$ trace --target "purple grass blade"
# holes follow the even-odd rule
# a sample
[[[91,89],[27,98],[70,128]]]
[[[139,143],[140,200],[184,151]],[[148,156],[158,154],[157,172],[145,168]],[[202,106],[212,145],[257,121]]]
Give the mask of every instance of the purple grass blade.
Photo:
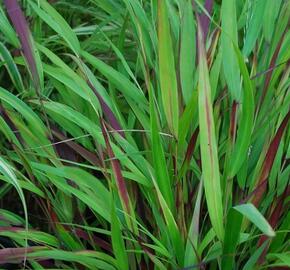
[[[97,246],[111,253],[112,253],[112,248],[108,242],[107,242],[103,239],[94,235],[90,236],[87,232],[79,228],[73,228],[73,229],[75,233],[78,237],[83,239],[87,241],[93,240]]]
[[[203,35],[203,42],[206,43],[206,39],[208,34],[210,21],[210,19],[202,10],[202,14],[200,14],[197,12],[197,8],[193,0],[192,5],[196,14],[196,16],[199,20],[200,21],[201,31]],[[211,15],[213,7],[213,0],[206,0],[204,7],[208,14]],[[198,57],[199,45],[197,42],[196,47],[196,64],[198,64]],[[196,32],[196,40],[198,40],[198,35]]]
[[[48,136],[51,141],[52,138],[48,120],[43,104],[41,97],[41,89],[40,78],[37,67],[35,57],[33,46],[33,40],[27,22],[23,13],[19,5],[17,0],[4,0],[4,4],[10,19],[15,29],[15,30],[19,37],[21,45],[21,49],[29,69],[33,85],[39,100],[44,118],[48,129]]]
[[[32,42],[32,38],[27,22],[23,13],[19,5],[17,0],[4,0],[4,4],[6,8],[7,12],[16,32],[17,33],[21,43],[22,49],[23,54],[28,64],[31,74],[35,89],[39,89],[40,85],[39,77],[34,56]]]
[[[100,119],[101,127],[106,146],[108,155],[110,159],[111,164],[116,181],[117,186],[118,188],[118,192],[120,197],[125,211],[129,214],[130,214],[130,203],[129,196],[126,185],[125,181],[122,175],[121,167],[120,163],[118,159],[116,159],[115,155],[112,149],[110,144],[108,132],[104,121],[101,117]]]
[[[25,231],[25,228],[19,227],[4,226],[2,227],[1,225],[0,230],[0,232],[6,232],[4,231],[14,232],[21,231]]]
[[[70,147],[70,149],[81,156],[93,165],[97,166],[101,166],[101,163],[98,157],[93,153],[89,151],[80,145],[72,141],[68,141],[70,140],[58,130],[54,127],[51,129],[52,131],[53,136],[59,140],[64,141],[65,144]]]
[[[103,111],[106,118],[109,122],[112,128],[116,131],[124,138],[125,138],[125,135],[119,123],[114,114],[102,97],[95,88],[89,80],[87,80],[87,82],[89,86],[97,97],[99,101]]]
[[[25,258],[27,253],[30,253],[37,250],[38,249],[42,249],[45,247],[37,246],[32,246],[34,247],[20,248],[4,248],[0,250],[0,264],[13,263],[21,263],[24,259]]]
[[[210,19],[203,11],[202,14],[200,16],[200,20],[201,28],[203,32],[204,39],[206,39],[209,29]],[[207,12],[211,15],[213,7],[213,0],[206,0],[205,3],[204,7]]]

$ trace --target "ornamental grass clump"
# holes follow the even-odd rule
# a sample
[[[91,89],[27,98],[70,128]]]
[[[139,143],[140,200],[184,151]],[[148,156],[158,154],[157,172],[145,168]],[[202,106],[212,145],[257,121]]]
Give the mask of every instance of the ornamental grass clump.
[[[3,0],[0,5],[0,196],[0,269],[90,269],[95,270],[184,269],[237,270],[288,269],[290,265],[289,241],[290,219],[289,211],[290,147],[289,124],[290,112],[289,79],[290,39],[289,29],[290,1],[274,0],[204,0],[61,0],[57,1],[37,0]]]

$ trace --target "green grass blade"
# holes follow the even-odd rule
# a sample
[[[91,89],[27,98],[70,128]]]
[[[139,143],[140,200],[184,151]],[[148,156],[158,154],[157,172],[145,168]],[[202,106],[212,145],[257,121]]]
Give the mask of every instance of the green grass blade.
[[[234,45],[238,45],[237,29],[236,12],[236,5],[235,1],[229,0],[223,0],[221,9],[222,31],[221,37],[222,59],[224,75],[228,86],[229,91],[233,100],[240,100],[240,74],[238,64],[235,53],[234,49]]]
[[[272,228],[267,221],[257,209],[253,204],[244,204],[236,206],[233,208],[242,214],[242,215],[246,217],[258,228],[265,234],[270,237],[274,237],[275,235],[275,233]]]
[[[18,69],[10,53],[6,47],[1,41],[0,44],[0,61],[1,59],[4,63],[12,81],[15,86],[15,87],[20,93],[24,91],[24,87],[23,82]]]
[[[113,250],[115,254],[118,266],[118,269],[122,270],[126,270],[129,269],[128,258],[127,254],[126,253],[124,239],[123,241],[122,235],[121,226],[117,216],[116,210],[114,204],[112,204],[111,219],[111,230],[112,234],[111,236],[112,240],[112,244]]]
[[[254,112],[255,108],[254,103],[254,93],[252,83],[249,76],[247,69],[242,56],[238,48],[235,49],[236,54],[243,79],[244,85],[242,96],[242,101],[240,115],[240,119],[238,123],[238,127],[237,138],[233,150],[231,157],[231,168],[229,173],[229,177],[233,177],[239,170],[247,158],[249,149],[254,122]]]
[[[44,250],[36,251],[29,253],[28,257],[34,260],[41,258],[45,258],[49,259],[60,260],[70,262],[79,263],[84,266],[91,270],[95,269],[106,270],[115,270],[116,263],[114,259],[104,253],[98,252],[86,251],[86,250],[74,252],[66,251],[59,249],[53,249],[49,250]]]
[[[223,216],[222,194],[220,182],[219,162],[218,158],[215,128],[211,97],[211,93],[208,70],[202,34],[202,31],[198,25],[199,71],[199,83],[198,87],[199,95],[198,99],[199,115],[200,137],[201,158],[202,164],[202,172],[204,184],[206,199],[210,218],[213,227],[219,239],[223,240],[224,235]]]
[[[153,98],[153,93],[152,88],[149,94],[150,102],[150,108],[151,130],[151,136],[152,150],[153,162],[156,174],[156,181],[159,188],[169,208],[173,211],[174,205],[173,192],[171,186],[171,179],[170,179],[167,167],[164,150],[162,144],[159,132],[157,118]]]
[[[166,116],[169,128],[176,138],[178,138],[178,125],[179,113],[178,102],[177,83],[173,50],[172,43],[169,20],[168,15],[167,5],[166,1],[162,0],[158,0],[158,41],[159,69],[160,83],[163,106]]]
[[[195,57],[196,55],[196,40],[195,25],[191,1],[185,0],[182,17],[181,28],[181,33],[180,56],[180,77],[183,96],[185,103],[188,104],[192,95],[194,86]]]
[[[270,0],[266,0],[264,4],[265,6],[265,10],[263,18],[263,31],[265,38],[268,42],[270,42],[274,31],[276,27],[276,23],[278,23],[276,20],[279,13],[280,8],[282,1],[283,0],[278,0],[274,1]]]
[[[111,146],[108,131],[105,125],[105,121],[101,119],[101,125],[102,131],[106,146],[106,149],[109,157],[115,180],[119,197],[121,201],[123,209],[129,216],[129,218],[126,214],[126,221],[128,226],[130,230],[136,234],[138,234],[138,230],[136,225],[135,222],[135,216],[134,209],[131,202],[129,194],[127,189],[125,180],[123,177],[120,162],[118,159],[116,159],[115,155]]]
[[[257,262],[260,256],[268,244],[267,240],[266,242],[261,245],[251,256],[247,261],[242,270],[250,270],[254,269],[255,265]]]
[[[197,254],[196,254],[199,241],[199,237],[200,227],[199,229],[200,221],[200,215],[201,205],[202,193],[203,189],[202,182],[199,183],[199,184],[196,202],[193,215],[188,234],[188,237],[186,245],[185,253],[184,264],[185,267],[189,267],[192,265],[196,264],[198,261]]]
[[[225,230],[225,237],[223,249],[222,268],[224,270],[230,270],[234,269],[235,254],[237,245],[240,238],[240,234],[242,222],[242,215],[234,209],[232,207],[229,211],[227,218],[227,222]]]
[[[7,162],[7,161],[0,157],[0,171],[1,173],[6,179],[16,190],[20,198],[21,203],[23,208],[25,221],[25,229],[26,231],[24,239],[25,239],[25,247],[26,249],[28,246],[27,240],[28,232],[28,212],[25,197],[22,189],[20,185],[16,176],[11,167]],[[24,263],[25,265],[26,257],[27,253],[26,255],[27,250],[25,249],[24,254]]]
[[[20,43],[18,39],[17,35],[6,16],[1,6],[0,9],[0,30],[7,41],[11,44],[16,48],[18,48],[20,47]]]
[[[125,96],[138,103],[138,106],[140,106],[140,108],[144,108],[146,106],[147,102],[145,97],[143,93],[128,79],[122,74],[117,71],[116,70],[99,59],[88,53],[84,51],[82,51],[82,55],[90,64],[96,68],[114,84],[124,95]]]
[[[168,232],[168,236],[170,237],[173,247],[174,251],[174,255],[176,256],[178,263],[181,266],[183,264],[184,256],[184,248],[182,238],[176,222],[168,206],[161,193],[155,180],[153,178],[153,182],[157,193],[158,198],[164,217],[167,226]]]
[[[36,4],[33,1],[29,0],[29,3],[33,9],[43,21],[44,21],[55,31],[66,41],[72,50],[76,55],[79,55],[80,51],[80,45],[76,35],[63,17],[45,0],[38,1],[41,7],[41,8]]]
[[[249,21],[247,23],[247,31],[245,37],[243,51],[243,53],[246,57],[250,54],[254,47],[257,39],[261,31],[263,23],[263,19],[265,14],[265,9],[266,5],[264,0],[258,0],[253,2],[252,1],[251,5],[254,5],[252,12],[249,17]],[[247,11],[250,12],[252,11]]]

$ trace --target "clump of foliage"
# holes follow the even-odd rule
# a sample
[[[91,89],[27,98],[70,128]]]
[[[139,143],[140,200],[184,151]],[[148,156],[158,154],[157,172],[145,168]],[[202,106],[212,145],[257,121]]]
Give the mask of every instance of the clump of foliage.
[[[290,266],[289,239],[289,176],[290,172],[289,121],[290,113],[289,76],[290,38],[289,29],[290,1],[274,0],[204,0],[61,0],[57,1],[37,0],[4,0],[0,7],[0,176],[1,182],[0,237],[0,264],[6,269],[102,269],[106,270],[169,269],[219,269],[223,270],[286,269]]]

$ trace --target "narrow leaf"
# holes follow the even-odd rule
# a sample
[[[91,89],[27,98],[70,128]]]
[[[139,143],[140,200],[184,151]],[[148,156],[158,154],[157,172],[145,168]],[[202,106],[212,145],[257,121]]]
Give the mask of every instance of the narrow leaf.
[[[222,269],[225,270],[230,270],[235,269],[234,264],[235,254],[237,245],[240,238],[240,234],[242,222],[242,215],[233,208],[232,207],[229,211],[227,218],[227,222],[225,232],[225,237],[223,250],[222,265]]]
[[[201,159],[202,163],[202,172],[206,198],[210,219],[213,227],[219,239],[223,240],[224,235],[223,218],[222,193],[220,183],[219,161],[218,158],[217,147],[215,134],[215,127],[211,97],[211,93],[208,70],[205,51],[203,40],[202,32],[199,22],[198,24],[198,46],[199,50],[198,54],[199,58],[199,83],[198,87],[199,97],[199,114],[200,136]]]
[[[181,25],[181,33],[180,56],[180,78],[182,90],[183,97],[186,104],[188,104],[193,93],[194,87],[194,75],[195,67],[196,45],[195,35],[196,37],[195,29],[195,25],[192,7],[190,1],[186,0],[184,5],[182,18]]]
[[[162,0],[158,0],[158,39],[159,69],[160,83],[163,106],[166,116],[169,127],[174,136],[178,139],[178,121],[179,117],[178,100],[177,83],[173,50],[168,13],[166,1]]]
[[[206,40],[208,34],[209,28],[210,19],[207,15],[207,14],[204,13],[200,15],[201,28],[202,28],[204,39]],[[209,16],[212,12],[214,1],[212,0],[206,0],[204,6],[205,10],[208,12]]]
[[[241,53],[237,47],[235,47],[235,51],[238,61],[242,76],[243,76],[244,86],[242,96],[242,102],[240,111],[239,116],[237,138],[233,150],[231,158],[231,167],[229,177],[233,177],[239,170],[246,159],[248,154],[248,151],[251,139],[252,131],[254,123],[254,109],[255,111],[254,102],[254,94],[252,83],[249,76],[247,69],[242,57]]]
[[[248,17],[250,18],[246,25],[248,25],[244,43],[243,52],[244,55],[247,56],[250,54],[261,31],[262,27],[265,9],[265,1],[263,0],[258,0],[251,3],[254,7],[252,9],[252,14]]]
[[[116,213],[115,205],[112,202],[111,219],[111,229],[112,237],[111,235],[112,240],[112,244],[114,253],[115,254],[118,265],[118,269],[122,270],[126,270],[129,269],[128,261],[128,257],[126,253],[124,239],[123,241],[122,235],[121,226]]]
[[[105,140],[107,150],[110,160],[114,175],[115,178],[119,196],[121,200],[122,206],[124,210],[129,216],[129,217],[126,216],[127,223],[129,227],[133,232],[137,233],[137,229],[135,225],[132,221],[135,217],[133,208],[132,207],[124,178],[123,177],[120,163],[118,159],[116,159],[109,140],[108,132],[103,119],[100,119],[100,120],[103,136]]]
[[[28,64],[34,84],[35,89],[39,89],[40,85],[40,78],[38,72],[34,54],[32,37],[24,15],[19,5],[17,0],[4,0],[4,4],[10,19],[20,40],[24,56]]]
[[[238,45],[237,29],[236,12],[236,1],[228,0],[223,0],[222,3],[221,13],[222,21],[221,47],[222,49],[222,59],[224,74],[228,87],[232,99],[238,101],[240,100],[240,79],[238,63],[236,57],[234,47]]]
[[[171,186],[171,180],[168,171],[163,147],[158,128],[158,125],[154,102],[152,87],[149,94],[150,104],[150,110],[151,130],[152,152],[153,159],[154,165],[156,172],[156,181],[164,199],[171,210],[173,211],[174,205],[173,192]]]
[[[253,204],[243,204],[241,205],[236,206],[233,208],[242,214],[242,215],[246,217],[258,228],[265,234],[269,236],[270,237],[274,237],[275,235],[275,233],[272,228],[267,221],[257,209]]]

